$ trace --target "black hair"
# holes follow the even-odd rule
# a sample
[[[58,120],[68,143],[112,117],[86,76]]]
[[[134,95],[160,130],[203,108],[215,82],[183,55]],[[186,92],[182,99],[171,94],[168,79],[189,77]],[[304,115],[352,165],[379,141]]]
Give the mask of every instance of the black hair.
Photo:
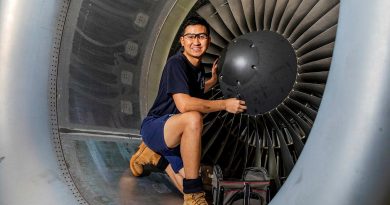
[[[195,15],[187,18],[185,22],[182,26],[181,36],[182,35],[184,35],[184,32],[187,26],[194,25],[202,25],[206,27],[207,34],[210,34],[210,26],[207,22],[207,21],[202,18],[202,17]]]

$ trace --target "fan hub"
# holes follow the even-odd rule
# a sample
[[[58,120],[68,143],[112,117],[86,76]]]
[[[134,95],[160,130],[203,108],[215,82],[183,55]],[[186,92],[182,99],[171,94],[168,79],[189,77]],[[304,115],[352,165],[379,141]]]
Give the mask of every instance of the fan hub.
[[[297,73],[297,61],[295,52],[290,43],[282,36],[274,32],[266,31],[257,31],[242,35],[233,40],[224,50],[221,55],[218,65],[218,73],[221,90],[226,98],[235,97],[245,100],[248,108],[247,113],[251,115],[262,114],[275,108],[286,98],[293,87]]]

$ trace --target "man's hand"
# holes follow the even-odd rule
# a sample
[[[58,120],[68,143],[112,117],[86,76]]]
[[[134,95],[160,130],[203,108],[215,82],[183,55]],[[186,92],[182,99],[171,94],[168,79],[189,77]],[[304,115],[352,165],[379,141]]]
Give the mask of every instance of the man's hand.
[[[205,93],[211,89],[217,82],[218,80],[217,71],[217,67],[218,59],[216,59],[213,64],[211,71],[212,75],[210,79],[208,79],[205,83],[205,87],[204,91]]]
[[[213,65],[211,71],[212,75],[211,79],[214,79],[216,82],[218,78],[217,77],[217,66],[218,68],[217,64],[218,66],[218,59],[219,61],[218,57],[213,63]]]
[[[239,100],[235,98],[225,99],[225,110],[228,112],[235,114],[245,112],[243,111],[247,109],[247,106],[245,106],[245,101]]]

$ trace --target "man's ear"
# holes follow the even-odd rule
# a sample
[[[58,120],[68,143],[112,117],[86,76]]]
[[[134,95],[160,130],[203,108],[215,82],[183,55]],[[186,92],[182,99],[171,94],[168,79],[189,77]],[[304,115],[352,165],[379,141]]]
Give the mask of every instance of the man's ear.
[[[182,46],[184,46],[184,39],[182,35],[180,38],[181,47]]]

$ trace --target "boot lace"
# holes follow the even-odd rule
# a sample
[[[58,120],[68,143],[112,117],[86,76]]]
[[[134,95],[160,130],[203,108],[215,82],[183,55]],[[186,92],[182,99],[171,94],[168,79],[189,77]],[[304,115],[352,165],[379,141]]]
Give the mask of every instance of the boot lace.
[[[192,194],[192,197],[195,203],[195,205],[207,205],[207,203],[205,199],[205,193],[201,192],[203,193],[198,193]]]

